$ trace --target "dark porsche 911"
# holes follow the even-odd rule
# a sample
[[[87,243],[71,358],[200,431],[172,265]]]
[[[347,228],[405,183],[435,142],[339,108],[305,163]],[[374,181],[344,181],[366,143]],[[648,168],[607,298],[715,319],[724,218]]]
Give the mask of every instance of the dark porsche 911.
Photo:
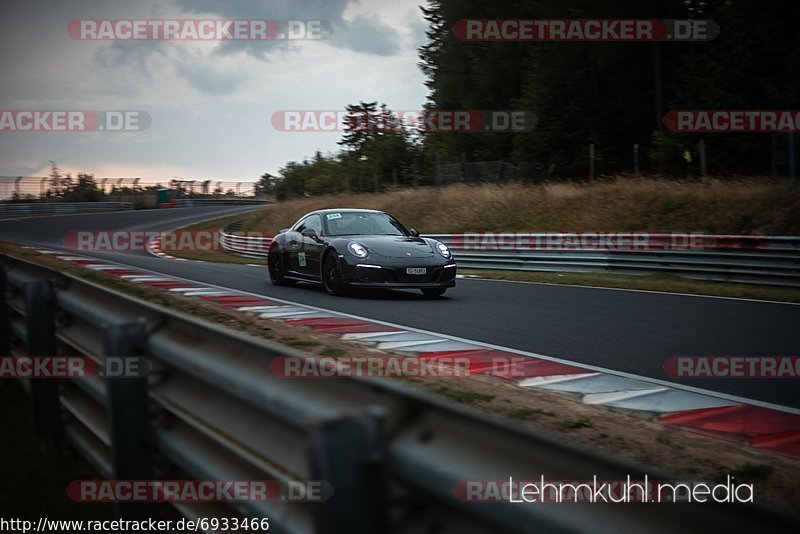
[[[329,294],[338,295],[350,288],[420,289],[425,296],[438,296],[444,294],[447,288],[455,286],[456,266],[451,253],[444,244],[432,239],[423,237],[414,229],[407,229],[391,215],[380,211],[351,209],[331,209],[311,212],[303,217],[290,229],[283,230],[274,238],[269,251],[268,266],[271,282],[277,285],[290,285],[297,281],[321,282]]]

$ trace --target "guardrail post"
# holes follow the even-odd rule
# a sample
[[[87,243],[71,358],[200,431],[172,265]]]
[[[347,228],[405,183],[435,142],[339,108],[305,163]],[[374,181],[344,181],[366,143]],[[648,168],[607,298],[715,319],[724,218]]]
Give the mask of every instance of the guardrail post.
[[[794,186],[795,184],[796,164],[795,157],[795,152],[796,148],[794,139],[795,139],[793,131],[788,131],[788,137],[787,141],[788,145],[787,147],[788,153],[788,172],[791,185]]]
[[[139,377],[119,377],[107,379],[109,398],[109,415],[112,452],[112,467],[113,475],[116,480],[149,480],[153,478],[153,462],[152,437],[148,402],[147,379],[146,374]],[[146,331],[141,323],[111,325],[106,328],[103,339],[103,357],[120,358],[123,362],[123,368],[127,369],[127,361],[137,359],[141,342],[146,338]],[[152,503],[119,503],[117,508],[120,517],[124,519],[145,519],[152,516]]]
[[[322,533],[368,534],[388,531],[386,477],[384,465],[385,454],[382,424],[383,417],[380,410],[368,410],[363,412],[324,422],[312,430],[310,438],[312,456],[311,479],[328,482],[332,487],[334,493],[327,501],[315,504],[316,531]]]
[[[33,356],[55,356],[57,352],[55,332],[55,306],[52,282],[48,281],[36,281],[24,283],[26,332],[28,343],[28,355]],[[58,438],[60,434],[61,424],[58,391],[58,380],[50,378],[31,378],[30,383],[34,420],[38,432],[43,438],[51,440]]]
[[[0,267],[0,358],[11,357],[10,346],[10,325],[9,308],[7,302],[7,295],[6,293],[7,287],[6,273],[5,268]],[[4,380],[0,380],[0,388],[6,387],[7,381]]]
[[[0,357],[10,356],[10,325],[9,308],[7,302],[7,294],[6,296],[7,287],[6,272],[4,268],[0,267]]]

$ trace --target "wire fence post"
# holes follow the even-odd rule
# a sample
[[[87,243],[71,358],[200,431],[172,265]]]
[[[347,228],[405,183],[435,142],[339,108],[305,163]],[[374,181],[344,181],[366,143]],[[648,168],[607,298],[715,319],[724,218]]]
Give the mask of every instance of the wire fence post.
[[[770,170],[771,178],[777,179],[778,173],[778,133],[770,133],[771,141],[771,161]]]
[[[440,158],[440,154],[437,153],[435,157],[435,164],[436,168],[435,179],[435,187],[438,189],[441,185],[441,171]]]
[[[706,156],[706,148],[704,140],[701,139],[699,142],[700,169],[701,177],[705,180],[707,175]]]
[[[634,173],[636,176],[640,176],[639,157],[639,145],[634,143],[633,148],[633,157],[634,169]]]
[[[589,146],[589,179],[593,179],[595,175],[595,146],[592,142]]]

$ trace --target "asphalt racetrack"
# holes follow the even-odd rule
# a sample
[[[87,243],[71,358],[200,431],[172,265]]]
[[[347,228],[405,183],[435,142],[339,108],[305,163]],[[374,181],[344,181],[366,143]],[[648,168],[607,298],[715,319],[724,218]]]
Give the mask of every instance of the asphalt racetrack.
[[[268,281],[266,268],[244,265],[178,261],[154,257],[145,252],[107,253],[79,253],[175,276],[392,323],[629,373],[800,409],[797,379],[671,379],[663,370],[664,361],[671,356],[797,356],[800,345],[800,305],[631,291],[467,279],[462,279],[441,298],[426,299],[417,291],[378,291],[333,298],[314,285],[301,284],[293,288],[272,286]],[[0,240],[64,249],[64,236],[71,230],[164,230],[253,209],[225,206],[123,212],[5,220],[0,220]]]

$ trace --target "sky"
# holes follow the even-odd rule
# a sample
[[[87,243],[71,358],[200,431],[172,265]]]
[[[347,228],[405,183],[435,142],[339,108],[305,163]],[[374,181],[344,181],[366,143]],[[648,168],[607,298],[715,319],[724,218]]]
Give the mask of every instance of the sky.
[[[360,100],[385,102],[391,109],[416,110],[424,104],[427,92],[419,65],[418,48],[425,43],[425,23],[417,0],[165,0],[161,1],[99,0],[4,0],[4,13],[0,21],[0,112],[40,110],[143,111],[152,121],[143,131],[40,132],[0,131],[0,176],[46,176],[53,160],[63,172],[84,172],[100,177],[142,177],[142,181],[195,180],[253,181],[266,171],[274,174],[288,162],[312,156],[315,151],[336,152],[341,132],[280,132],[270,123],[274,113],[283,110],[339,110]],[[333,29],[331,37],[323,40],[259,41],[96,41],[71,39],[68,29],[70,21],[90,19],[227,19],[322,20]]]

